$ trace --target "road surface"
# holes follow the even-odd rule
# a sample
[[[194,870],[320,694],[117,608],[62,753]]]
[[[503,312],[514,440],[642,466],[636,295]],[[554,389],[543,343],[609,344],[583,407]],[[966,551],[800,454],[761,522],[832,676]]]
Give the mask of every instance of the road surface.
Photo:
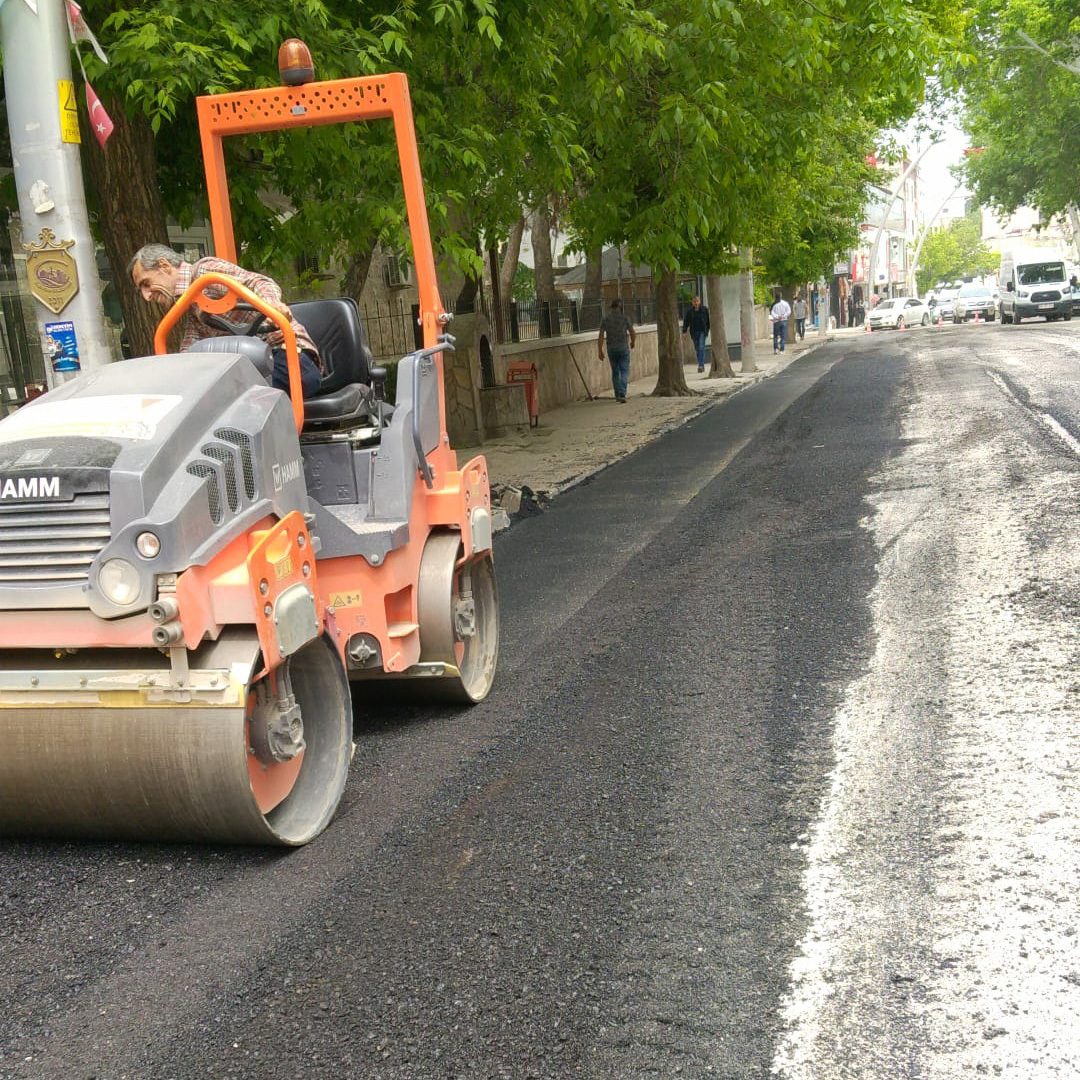
[[[341,812],[320,840],[294,853],[173,846],[0,841],[0,1078],[356,1077],[413,1080],[444,1078],[864,1078],[1069,1077],[1080,1074],[1077,882],[1080,878],[1080,676],[1077,671],[1080,558],[1075,520],[1080,490],[1080,333],[1070,324],[961,326],[868,335],[829,344],[580,486],[499,538],[497,554],[505,626],[500,680],[488,701],[471,711],[408,708],[357,716],[357,755]]]

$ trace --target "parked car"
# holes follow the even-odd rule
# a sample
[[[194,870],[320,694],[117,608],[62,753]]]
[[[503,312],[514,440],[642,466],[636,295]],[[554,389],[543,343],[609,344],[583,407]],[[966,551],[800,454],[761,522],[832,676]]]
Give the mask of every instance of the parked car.
[[[912,297],[896,297],[881,301],[868,313],[867,322],[871,331],[886,328],[900,329],[906,326],[928,325],[930,321],[930,310],[923,301]]]
[[[973,283],[962,286],[954,302],[953,321],[957,324],[972,320],[977,316],[989,322],[995,320],[997,304],[992,287]]]
[[[954,315],[955,301],[958,294],[959,290],[954,288],[941,289],[937,294],[934,310],[934,318],[936,319],[939,313],[942,319],[952,319]]]

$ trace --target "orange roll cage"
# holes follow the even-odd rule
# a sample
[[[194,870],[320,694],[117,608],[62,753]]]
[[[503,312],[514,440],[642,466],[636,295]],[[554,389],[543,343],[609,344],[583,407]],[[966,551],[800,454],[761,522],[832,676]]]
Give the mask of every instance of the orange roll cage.
[[[433,347],[446,320],[439,296],[407,76],[399,72],[386,75],[316,82],[294,87],[283,86],[196,98],[215,250],[219,257],[236,262],[236,250],[223,149],[223,137],[354,121],[393,120],[418,285],[424,348]]]
[[[232,310],[238,302],[244,302],[272,321],[283,334],[287,361],[290,399],[297,429],[302,430],[304,416],[303,395],[299,355],[296,338],[289,319],[283,313],[234,279],[217,272],[208,272],[195,279],[162,318],[155,333],[154,345],[157,355],[166,354],[168,334],[193,305],[208,313],[222,315]],[[222,296],[215,298],[203,291],[210,285],[218,285],[226,290]]]

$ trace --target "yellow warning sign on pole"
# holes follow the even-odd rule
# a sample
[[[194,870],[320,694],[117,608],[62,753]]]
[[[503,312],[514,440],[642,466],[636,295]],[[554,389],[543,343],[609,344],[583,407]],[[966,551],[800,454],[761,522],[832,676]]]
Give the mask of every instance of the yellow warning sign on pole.
[[[58,95],[61,137],[63,142],[80,144],[81,140],[78,119],[78,115],[74,84],[72,80],[60,79],[58,83]]]

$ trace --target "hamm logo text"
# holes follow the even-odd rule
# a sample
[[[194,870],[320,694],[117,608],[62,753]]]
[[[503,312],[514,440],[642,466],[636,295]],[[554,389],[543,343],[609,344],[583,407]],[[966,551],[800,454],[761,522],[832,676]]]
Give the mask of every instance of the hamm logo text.
[[[61,494],[60,487],[60,479],[57,475],[50,477],[21,477],[17,479],[7,478],[0,485],[0,500],[59,498]]]

